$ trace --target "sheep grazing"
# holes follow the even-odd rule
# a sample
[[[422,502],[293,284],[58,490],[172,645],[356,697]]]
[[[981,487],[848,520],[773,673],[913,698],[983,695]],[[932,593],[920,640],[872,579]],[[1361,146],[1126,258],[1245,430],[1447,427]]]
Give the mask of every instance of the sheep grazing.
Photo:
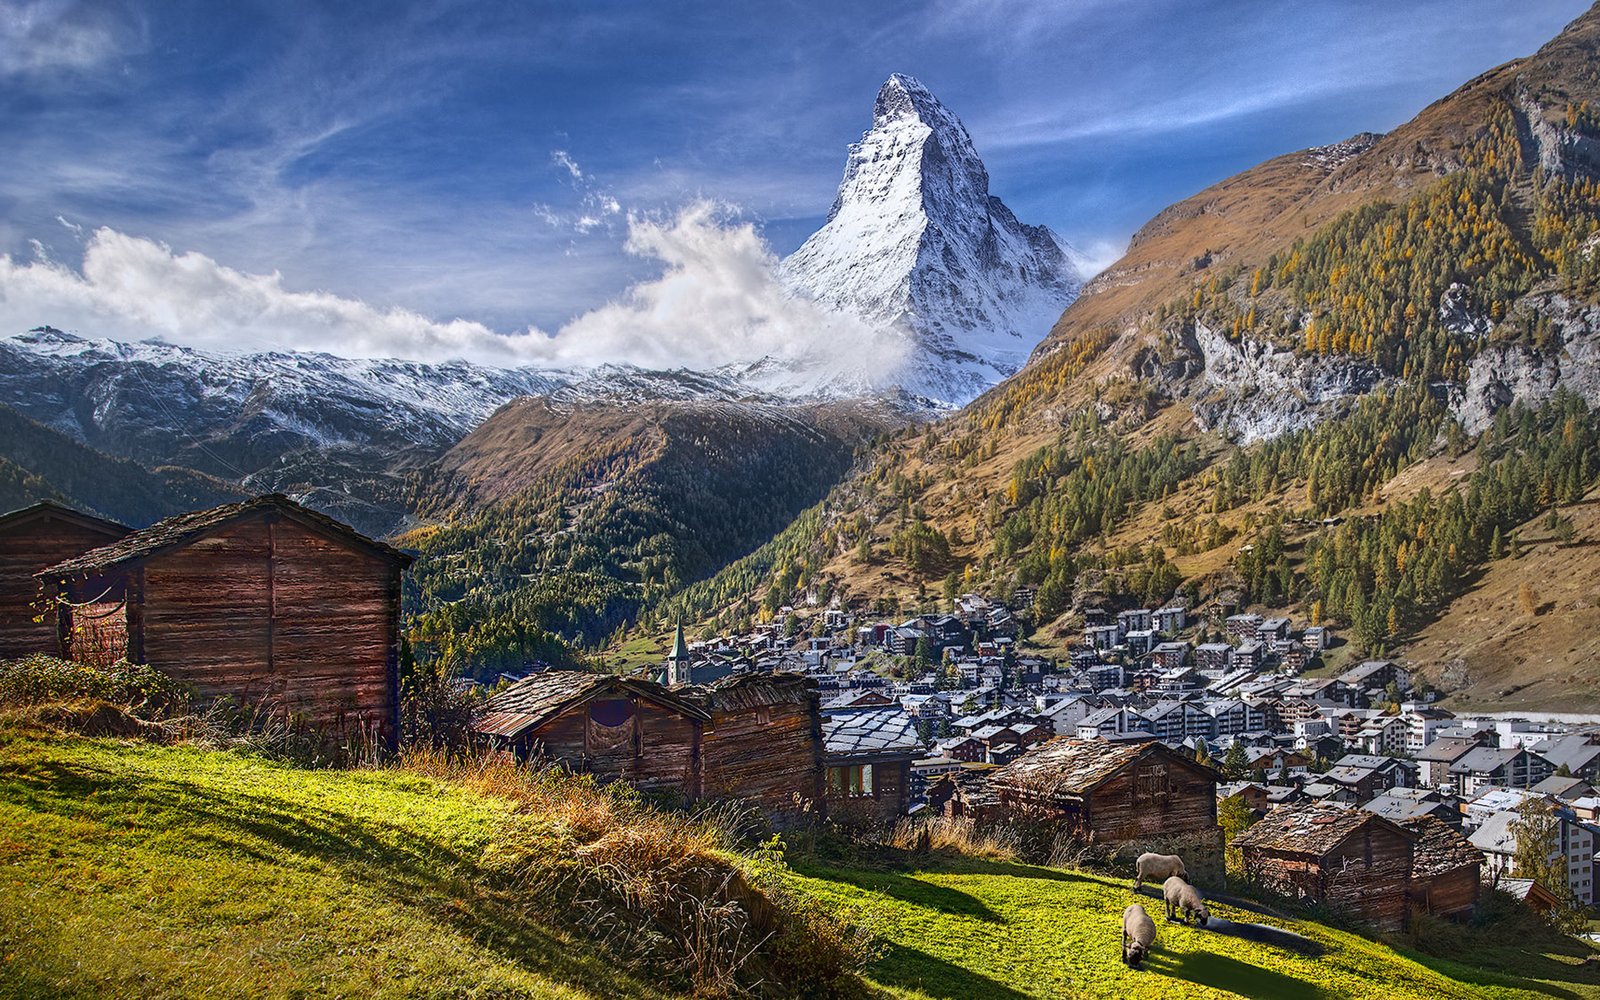
[[[1138,857],[1136,863],[1136,876],[1134,882],[1134,890],[1138,891],[1145,881],[1158,882],[1172,876],[1179,876],[1187,881],[1187,870],[1180,856],[1174,855],[1161,855],[1147,852]]]
[[[1192,916],[1200,927],[1206,926],[1209,919],[1209,912],[1201,892],[1177,875],[1167,878],[1163,886],[1163,895],[1168,921],[1177,918],[1187,923]]]
[[[1149,954],[1155,940],[1156,926],[1142,905],[1136,903],[1128,906],[1124,911],[1122,929],[1122,956],[1124,963],[1131,968],[1138,969]]]

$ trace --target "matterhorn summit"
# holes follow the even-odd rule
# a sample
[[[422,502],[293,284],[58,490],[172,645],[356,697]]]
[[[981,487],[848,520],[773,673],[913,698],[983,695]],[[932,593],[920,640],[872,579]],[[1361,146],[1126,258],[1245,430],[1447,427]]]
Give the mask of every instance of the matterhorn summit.
[[[963,404],[1016,370],[1076,296],[1084,278],[1081,258],[1046,227],[1022,224],[990,190],[988,174],[963,124],[914,78],[896,73],[879,89],[871,128],[850,149],[843,178],[826,224],[783,262],[784,277],[793,287],[827,307],[856,315],[874,325],[899,331],[911,341],[903,369],[887,379],[910,391],[947,404]]]

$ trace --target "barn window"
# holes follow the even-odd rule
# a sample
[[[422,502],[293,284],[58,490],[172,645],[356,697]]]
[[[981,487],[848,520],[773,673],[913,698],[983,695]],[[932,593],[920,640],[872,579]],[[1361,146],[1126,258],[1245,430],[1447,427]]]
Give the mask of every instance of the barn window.
[[[830,792],[839,797],[868,797],[874,794],[872,765],[828,767],[828,779]]]
[[[641,749],[635,740],[634,707],[628,699],[609,699],[592,702],[589,711],[590,726],[589,747],[590,752],[613,752],[631,748],[636,755]]]
[[[771,722],[771,708],[764,706],[757,709],[755,713],[755,720],[758,725],[769,725]]]
[[[1134,805],[1165,805],[1168,800],[1169,792],[1167,768],[1165,764],[1147,764],[1138,766],[1134,778]]]

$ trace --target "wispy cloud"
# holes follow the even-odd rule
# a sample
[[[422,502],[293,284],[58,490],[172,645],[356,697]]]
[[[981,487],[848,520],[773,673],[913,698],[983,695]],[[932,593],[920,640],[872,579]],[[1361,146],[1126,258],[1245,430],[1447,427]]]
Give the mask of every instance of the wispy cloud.
[[[585,176],[578,164],[566,150],[557,149],[551,152],[551,161],[568,172],[572,179],[581,181]]]
[[[533,213],[554,230],[569,230],[582,236],[602,228],[608,228],[623,215],[622,204],[596,178],[585,172],[566,150],[558,149],[551,152],[551,162],[559,169],[566,171],[579,195],[576,204],[567,210],[561,210],[546,202],[536,202],[533,206]]]
[[[5,0],[0,6],[0,76],[66,70],[84,70],[96,68],[118,56],[141,48],[140,26],[131,13],[73,0]]]

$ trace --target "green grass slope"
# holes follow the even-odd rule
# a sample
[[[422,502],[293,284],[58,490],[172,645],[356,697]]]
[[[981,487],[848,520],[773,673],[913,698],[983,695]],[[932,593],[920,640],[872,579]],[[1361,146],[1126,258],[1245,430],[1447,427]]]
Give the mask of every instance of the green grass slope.
[[[0,997],[204,996],[645,997],[669,995],[589,944],[583,928],[551,929],[530,923],[490,891],[485,856],[497,829],[516,820],[513,803],[449,782],[397,771],[310,771],[234,753],[75,737],[0,729]],[[1214,913],[1238,925],[1261,923],[1303,934],[1290,948],[1248,940],[1249,928],[1196,929],[1162,922],[1156,955],[1141,973],[1123,968],[1117,951],[1120,910],[1133,898],[1127,883],[1089,874],[990,861],[927,861],[928,871],[896,871],[800,862],[786,879],[794,891],[874,930],[882,944],[866,973],[871,989],[899,998],[1220,997],[1600,997],[1600,979],[1573,954],[1546,954],[1511,940],[1467,966],[1396,950],[1341,930],[1217,905]]]
[[[1544,954],[1511,941],[1482,955],[1483,968],[1402,952],[1363,937],[1313,922],[1289,920],[1211,901],[1213,920],[1207,929],[1165,922],[1154,890],[1136,898],[1128,882],[1085,873],[1005,863],[967,861],[928,872],[870,872],[817,868],[804,872],[805,887],[840,910],[867,921],[886,943],[883,957],[867,971],[871,980],[893,996],[913,1000],[1060,998],[1253,998],[1281,1000],[1585,997],[1600,996],[1600,979],[1573,954]],[[1139,972],[1121,965],[1119,947],[1122,909],[1137,899],[1157,918],[1158,938],[1152,957]],[[1250,939],[1268,935],[1283,945]]]
[[[507,918],[496,903],[479,895],[476,866],[494,826],[508,819],[508,804],[438,782],[396,773],[307,771],[227,753],[99,740],[14,738],[0,747],[0,997],[283,997],[310,996],[537,997],[656,997],[654,989],[626,976],[578,942]]]

